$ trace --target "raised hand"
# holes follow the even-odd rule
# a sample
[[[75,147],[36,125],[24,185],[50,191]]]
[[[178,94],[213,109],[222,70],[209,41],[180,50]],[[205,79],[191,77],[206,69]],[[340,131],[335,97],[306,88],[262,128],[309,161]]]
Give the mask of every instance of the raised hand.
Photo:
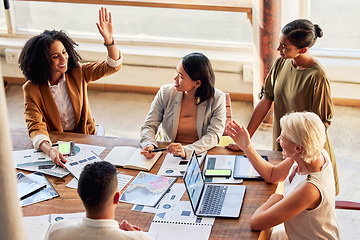
[[[112,43],[113,41],[113,30],[111,13],[107,11],[107,9],[102,7],[101,8],[99,11],[99,23],[96,23],[98,29],[100,34],[101,34],[104,39],[104,43],[108,45]]]
[[[234,120],[227,124],[225,131],[234,141],[238,147],[244,150],[244,149],[249,147],[250,145],[251,147],[250,136],[247,130],[244,126],[239,124],[239,123]]]

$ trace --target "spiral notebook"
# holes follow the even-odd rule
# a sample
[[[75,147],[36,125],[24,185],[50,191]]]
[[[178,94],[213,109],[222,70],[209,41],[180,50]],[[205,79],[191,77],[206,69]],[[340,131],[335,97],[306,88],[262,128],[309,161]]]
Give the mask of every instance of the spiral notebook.
[[[209,238],[213,224],[214,224],[215,218],[205,217],[198,217],[194,215],[189,201],[182,201],[172,202],[161,202],[158,210],[153,220],[149,229],[149,233],[157,234],[156,240],[169,240],[167,239],[175,240],[179,239],[180,240],[188,239],[205,240]]]

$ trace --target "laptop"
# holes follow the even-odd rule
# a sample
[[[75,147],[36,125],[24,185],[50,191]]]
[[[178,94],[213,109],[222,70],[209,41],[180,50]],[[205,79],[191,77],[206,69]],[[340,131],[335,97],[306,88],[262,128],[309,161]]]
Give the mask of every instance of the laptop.
[[[195,152],[194,150],[183,178],[184,182],[190,201],[194,214],[198,216],[213,217],[224,217],[235,218],[239,217],[242,204],[245,193],[246,186],[242,185],[235,185],[213,184],[205,183]]]

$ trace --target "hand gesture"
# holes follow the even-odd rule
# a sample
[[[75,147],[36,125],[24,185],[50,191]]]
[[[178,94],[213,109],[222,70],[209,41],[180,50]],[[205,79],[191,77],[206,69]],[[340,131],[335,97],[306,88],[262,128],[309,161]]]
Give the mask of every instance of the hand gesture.
[[[52,160],[54,164],[61,166],[61,167],[66,168],[64,164],[64,163],[68,162],[67,161],[63,156],[57,149],[53,148],[51,148],[51,151],[50,149],[48,156],[49,154],[49,156]]]
[[[107,9],[102,7],[101,8],[99,11],[99,23],[96,23],[98,29],[100,34],[101,34],[104,39],[104,43],[107,44],[111,44],[113,40],[113,30],[111,13],[106,11],[108,10]]]
[[[142,231],[140,227],[127,223],[129,222],[125,220],[123,220],[119,226],[120,229],[126,231]]]
[[[185,158],[186,154],[185,155],[185,151],[183,147],[180,143],[172,143],[166,147],[169,153],[172,153],[170,154],[181,156],[183,158]]]
[[[251,146],[250,137],[250,136],[247,130],[244,126],[239,124],[239,123],[234,120],[227,124],[225,131],[234,141],[239,148],[244,150],[245,149]]]
[[[148,152],[154,150],[154,146],[153,145],[149,145],[145,147],[144,147],[141,152],[142,155],[144,155],[144,157],[148,159],[152,159],[155,155],[155,153],[153,152],[149,153],[151,152]]]

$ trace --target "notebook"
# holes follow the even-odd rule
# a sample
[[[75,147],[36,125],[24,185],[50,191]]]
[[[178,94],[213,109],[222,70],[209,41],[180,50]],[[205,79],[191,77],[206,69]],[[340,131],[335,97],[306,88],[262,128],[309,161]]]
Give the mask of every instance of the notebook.
[[[129,146],[117,146],[119,147],[114,147],[108,154],[105,158],[104,160],[109,162],[116,166],[132,169],[144,171],[150,171],[153,166],[160,157],[162,154],[162,152],[156,152],[154,157],[151,159],[147,159],[142,155],[141,154],[141,150],[142,149]]]
[[[217,217],[226,217],[235,218],[239,217],[242,204],[245,193],[246,186],[240,185],[209,184],[205,184],[195,152],[193,152],[187,169],[184,176],[184,182],[194,214],[198,216]]]

